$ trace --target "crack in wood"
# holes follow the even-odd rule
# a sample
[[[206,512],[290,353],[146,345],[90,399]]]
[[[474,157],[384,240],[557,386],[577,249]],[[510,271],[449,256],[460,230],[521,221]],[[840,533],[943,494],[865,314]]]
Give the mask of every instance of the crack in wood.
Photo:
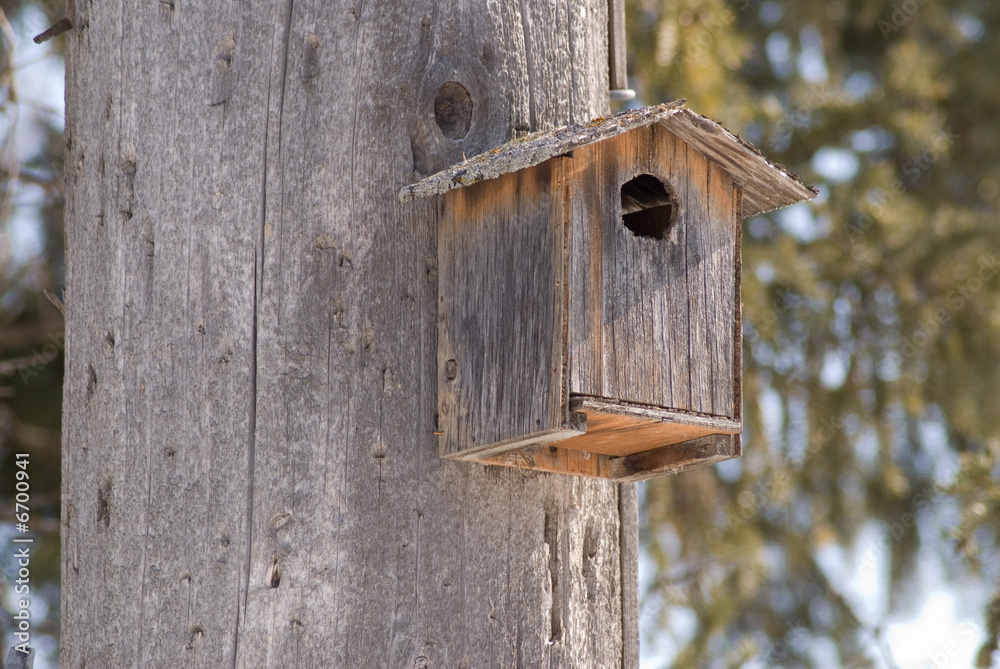
[[[551,599],[549,615],[550,631],[548,640],[549,645],[561,642],[563,637],[563,631],[561,602],[562,598],[559,568],[559,518],[558,511],[554,503],[547,506],[544,518],[543,539],[548,548],[548,554],[547,567],[550,581]]]

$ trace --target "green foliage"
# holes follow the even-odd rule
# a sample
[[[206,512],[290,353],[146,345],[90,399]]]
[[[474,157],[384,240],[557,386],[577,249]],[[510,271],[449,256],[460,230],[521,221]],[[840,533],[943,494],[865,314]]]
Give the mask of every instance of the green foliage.
[[[1000,204],[1000,92],[991,63],[1000,63],[1000,5],[974,0],[764,2],[753,0],[637,0],[628,6],[632,82],[644,104],[686,97],[690,107],[740,131],[770,158],[785,164],[823,191],[814,203],[747,221],[744,226],[745,456],[739,463],[653,482],[644,491],[645,544],[658,569],[644,606],[669,631],[678,615],[693,617],[692,633],[671,634],[676,666],[820,666],[818,648],[833,648],[834,664],[859,667],[893,666],[885,626],[892,616],[911,613],[923,596],[914,586],[927,550],[944,562],[951,587],[979,578],[982,593],[996,588],[997,539],[1000,517],[1000,419],[996,408],[1000,384],[1000,227],[995,224]],[[1000,598],[973,622],[985,639],[977,666],[990,666],[1000,621]],[[857,595],[853,583],[883,563],[888,569],[885,592]]]

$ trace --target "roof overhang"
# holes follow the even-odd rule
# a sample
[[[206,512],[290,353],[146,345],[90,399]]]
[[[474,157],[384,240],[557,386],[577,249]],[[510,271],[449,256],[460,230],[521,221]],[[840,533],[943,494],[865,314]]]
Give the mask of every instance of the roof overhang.
[[[749,217],[813,198],[819,192],[816,188],[803,184],[796,175],[779,164],[767,160],[754,147],[715,122],[686,108],[682,100],[661,105],[630,110],[582,124],[574,125],[522,137],[441,171],[401,190],[399,196],[404,201],[435,195],[531,167],[580,147],[605,140],[637,128],[658,123],[723,168],[743,191],[742,217]]]

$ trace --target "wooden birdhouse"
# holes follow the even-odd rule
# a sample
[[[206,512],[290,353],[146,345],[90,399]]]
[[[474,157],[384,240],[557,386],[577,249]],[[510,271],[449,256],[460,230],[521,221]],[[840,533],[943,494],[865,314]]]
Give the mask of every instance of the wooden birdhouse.
[[[676,103],[637,110],[516,140],[402,189],[401,200],[439,195],[438,260],[439,264],[438,419],[441,456],[485,463],[630,481],[740,456],[741,406],[740,219],[814,197],[815,191],[717,124]]]

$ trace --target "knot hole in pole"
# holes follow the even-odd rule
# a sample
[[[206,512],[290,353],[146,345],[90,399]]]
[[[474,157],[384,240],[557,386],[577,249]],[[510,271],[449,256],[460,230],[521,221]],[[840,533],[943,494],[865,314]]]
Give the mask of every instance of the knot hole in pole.
[[[468,134],[471,124],[474,105],[468,90],[457,82],[450,81],[443,84],[438,91],[434,101],[434,115],[437,123],[445,137],[454,140],[460,140]]]

